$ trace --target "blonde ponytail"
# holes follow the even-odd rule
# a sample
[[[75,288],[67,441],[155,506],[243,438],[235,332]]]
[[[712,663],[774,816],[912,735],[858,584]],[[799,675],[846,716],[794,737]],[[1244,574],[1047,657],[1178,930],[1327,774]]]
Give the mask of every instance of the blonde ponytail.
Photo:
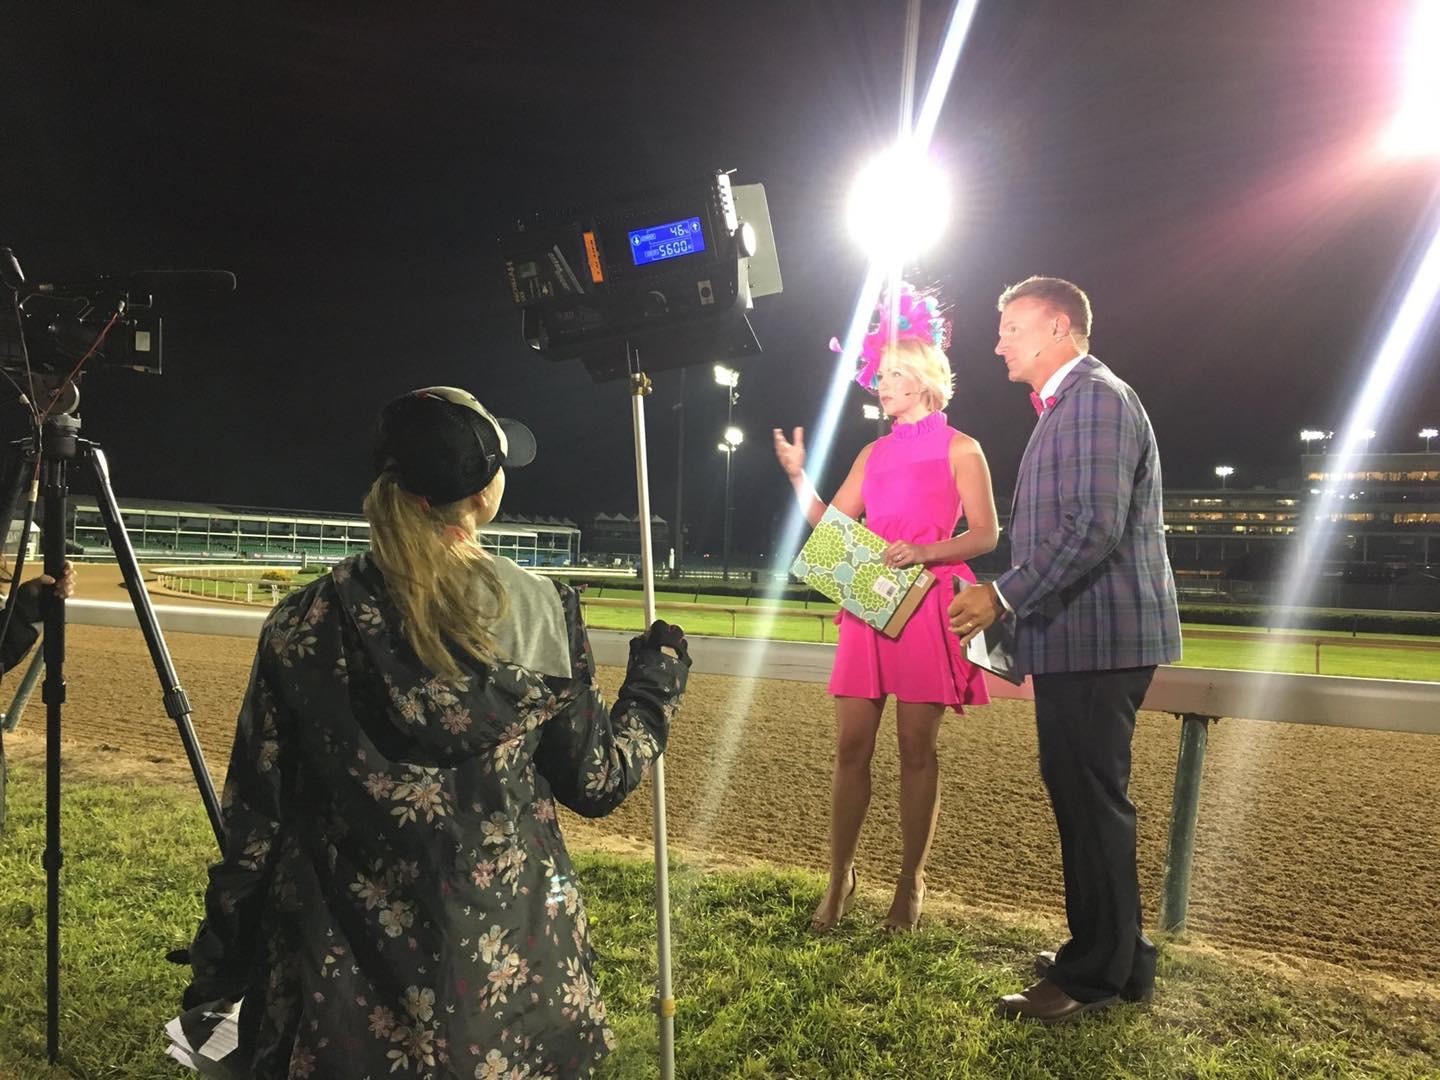
[[[463,674],[446,644],[451,642],[468,654],[486,664],[496,661],[495,640],[489,629],[507,610],[507,599],[492,562],[470,532],[466,500],[434,507],[404,492],[388,470],[377,478],[364,499],[363,511],[371,527],[371,551],[403,619],[403,632],[423,664],[450,681]]]

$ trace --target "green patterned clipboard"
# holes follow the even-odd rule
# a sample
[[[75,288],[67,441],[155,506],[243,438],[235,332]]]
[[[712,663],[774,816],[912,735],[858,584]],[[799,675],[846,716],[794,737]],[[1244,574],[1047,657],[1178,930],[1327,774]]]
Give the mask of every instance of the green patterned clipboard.
[[[881,561],[888,542],[831,505],[825,512],[792,565],[791,574],[880,631],[895,638],[934,582],[933,574],[921,567],[891,568]]]

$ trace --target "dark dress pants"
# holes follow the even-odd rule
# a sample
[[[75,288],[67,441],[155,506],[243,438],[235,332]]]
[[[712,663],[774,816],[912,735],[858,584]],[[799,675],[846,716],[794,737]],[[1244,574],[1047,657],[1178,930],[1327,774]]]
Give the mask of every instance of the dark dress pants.
[[[1136,862],[1136,813],[1128,795],[1134,719],[1154,674],[1154,667],[1118,670],[1034,675],[1040,769],[1054,809],[1061,846],[1070,939],[1061,948],[1048,977],[1071,997],[1087,1004],[1120,995],[1140,997],[1153,987],[1156,950],[1144,935]]]

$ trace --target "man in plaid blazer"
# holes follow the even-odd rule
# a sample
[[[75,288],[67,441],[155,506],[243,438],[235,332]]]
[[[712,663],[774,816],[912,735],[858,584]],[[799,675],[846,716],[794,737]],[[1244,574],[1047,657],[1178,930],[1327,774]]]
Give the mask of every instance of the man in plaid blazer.
[[[963,591],[950,606],[952,629],[966,641],[1001,617],[1014,617],[1017,669],[1033,676],[1041,773],[1051,799],[1060,835],[1070,941],[1036,959],[1037,983],[1000,1001],[1001,1013],[1050,1022],[1070,1019],[1124,1000],[1147,1000],[1153,992],[1155,948],[1143,933],[1137,871],[1135,810],[1127,795],[1135,717],[1158,664],[1173,662],[1182,654],[1178,609],[1163,531],[1160,462],[1150,421],[1133,389],[1088,353],[1092,309],[1083,290],[1062,279],[1035,277],[1006,289],[1000,298],[999,353],[1012,381],[1030,384],[1037,421],[1019,468],[1010,523],[1012,568],[990,585]]]

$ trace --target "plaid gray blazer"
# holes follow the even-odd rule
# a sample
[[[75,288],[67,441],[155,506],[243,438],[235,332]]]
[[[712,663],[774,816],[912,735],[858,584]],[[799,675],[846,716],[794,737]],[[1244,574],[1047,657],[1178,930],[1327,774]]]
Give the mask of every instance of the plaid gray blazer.
[[[1012,567],[994,583],[1016,614],[1016,661],[1021,673],[1046,673],[1119,669],[1174,662],[1182,653],[1175,585],[1167,555],[1162,517],[1161,469],[1153,430],[1135,391],[1099,361],[1087,354],[1062,382],[1053,405],[1038,419],[1020,465],[1012,508],[1010,532]]]

